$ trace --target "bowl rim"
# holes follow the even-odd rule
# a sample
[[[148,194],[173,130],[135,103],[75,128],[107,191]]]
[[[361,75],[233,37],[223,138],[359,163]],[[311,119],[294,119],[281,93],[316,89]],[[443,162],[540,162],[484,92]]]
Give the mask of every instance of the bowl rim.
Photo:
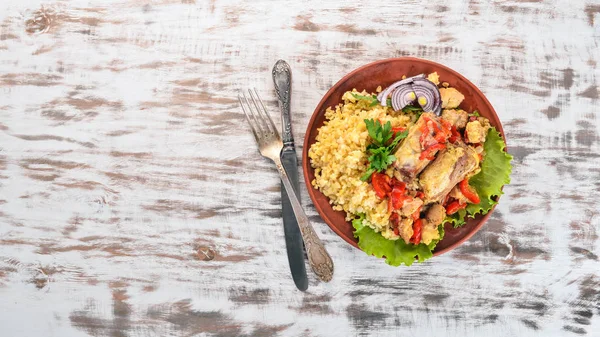
[[[308,175],[308,170],[314,170],[309,163],[308,151],[311,144],[308,143],[309,135],[315,124],[319,112],[326,108],[324,105],[326,100],[340,87],[350,78],[356,74],[366,69],[376,65],[401,61],[410,61],[414,62],[425,63],[436,68],[442,68],[450,73],[473,89],[476,95],[480,96],[485,104],[489,107],[490,112],[498,119],[499,123],[495,127],[502,136],[505,146],[505,151],[507,150],[504,132],[502,125],[494,108],[487,98],[479,88],[460,73],[446,66],[433,61],[415,57],[398,57],[379,60],[366,64],[355,69],[344,76],[339,80],[324,94],[314,110],[307,126],[303,143],[302,159],[303,173],[305,183],[312,202],[317,211],[326,224],[341,238],[356,248],[360,250],[355,238],[349,238],[335,226],[320,204],[315,202],[315,190],[310,181]],[[496,207],[497,202],[487,214],[475,216],[479,221],[476,226],[455,243],[438,251],[434,250],[433,255],[438,256],[447,252],[457,247],[469,239],[480,230],[487,221]]]

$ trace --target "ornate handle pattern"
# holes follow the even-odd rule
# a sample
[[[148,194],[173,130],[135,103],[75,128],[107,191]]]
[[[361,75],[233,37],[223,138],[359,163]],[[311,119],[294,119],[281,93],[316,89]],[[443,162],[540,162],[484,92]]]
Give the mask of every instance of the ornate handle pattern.
[[[288,176],[279,158],[277,156],[275,163],[280,175],[285,188],[288,193],[292,208],[300,229],[305,246],[310,266],[317,276],[323,281],[327,282],[332,279],[334,268],[333,262],[322,242],[315,232],[302,207],[292,186]]]
[[[290,106],[291,96],[291,90],[292,78],[291,69],[288,63],[283,60],[278,60],[274,66],[272,71],[272,75],[276,92],[278,98],[282,116],[282,139],[284,147],[294,147],[294,141],[291,128]]]

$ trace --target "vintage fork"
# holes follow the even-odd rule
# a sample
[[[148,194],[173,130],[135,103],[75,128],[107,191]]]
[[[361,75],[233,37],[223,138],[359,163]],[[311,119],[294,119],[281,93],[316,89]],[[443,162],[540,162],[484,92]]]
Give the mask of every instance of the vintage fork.
[[[308,219],[291,184],[290,180],[280,160],[280,153],[283,147],[282,141],[275,125],[268,113],[255,88],[254,93],[250,90],[248,90],[250,101],[243,91],[237,96],[240,104],[254,135],[259,147],[260,154],[264,157],[270,159],[275,163],[289,197],[293,211],[298,223],[302,236],[311,268],[320,279],[327,282],[332,279],[334,267],[332,259],[325,248]]]

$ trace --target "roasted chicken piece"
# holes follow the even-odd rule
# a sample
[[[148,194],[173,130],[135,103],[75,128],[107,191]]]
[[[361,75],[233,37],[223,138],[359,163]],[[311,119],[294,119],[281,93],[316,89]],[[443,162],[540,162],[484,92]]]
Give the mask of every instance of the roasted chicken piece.
[[[439,235],[438,226],[442,223],[445,218],[446,214],[445,208],[439,203],[435,203],[427,210],[426,214],[425,219],[422,219],[421,242],[426,244],[430,244],[434,239],[439,239]]]
[[[444,220],[446,215],[446,211],[444,207],[439,203],[434,203],[436,204],[431,205],[426,214],[426,220],[436,226],[440,225],[443,221]]]
[[[474,149],[461,142],[456,145],[448,144],[446,149],[441,152],[431,164],[424,169],[420,176],[420,183],[423,190],[425,204],[429,204],[442,201],[454,186],[466,177],[471,172],[477,169],[479,164],[479,158]]]
[[[409,217],[414,213],[423,205],[423,201],[421,199],[417,198],[412,198],[404,202],[402,207],[399,211],[399,215],[406,217]]]
[[[412,219],[408,218],[403,218],[398,222],[399,236],[407,243],[409,243],[410,238],[413,236],[414,232],[413,227],[413,223]]]
[[[425,124],[429,122],[434,123],[439,128],[443,128],[437,117],[431,113],[423,113],[419,119],[409,130],[407,137],[401,143],[395,154],[397,160],[393,163],[396,170],[395,174],[396,178],[406,183],[410,184],[414,179],[431,161],[426,158],[420,158],[425,146],[436,143],[433,137],[433,128],[428,128],[429,133],[423,135],[422,130]],[[430,154],[435,155],[437,150]]]
[[[458,90],[454,88],[450,87],[451,88],[441,88],[439,89],[442,101],[442,108],[446,109],[450,109],[458,107],[465,97]]]
[[[426,219],[422,219],[421,239],[421,243],[428,245],[434,240],[439,239],[440,237],[438,229],[438,225],[435,224],[430,222]]]
[[[472,144],[483,143],[485,142],[487,134],[491,126],[489,122],[486,118],[480,117],[475,120],[469,122],[466,124],[465,137],[467,142]]]
[[[468,117],[469,117],[467,112],[463,110],[459,109],[444,109],[441,118],[449,122],[458,129],[462,129],[467,125]]]

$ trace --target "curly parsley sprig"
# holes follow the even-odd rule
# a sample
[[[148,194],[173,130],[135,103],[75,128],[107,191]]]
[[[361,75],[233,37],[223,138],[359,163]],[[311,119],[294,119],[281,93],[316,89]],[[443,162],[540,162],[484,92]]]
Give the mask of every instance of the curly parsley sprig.
[[[390,121],[386,122],[383,126],[379,120],[365,119],[364,121],[372,141],[367,147],[367,151],[369,155],[369,167],[360,179],[366,182],[375,171],[382,172],[397,159],[392,153],[400,141],[408,135],[408,130],[399,132],[394,135]]]

